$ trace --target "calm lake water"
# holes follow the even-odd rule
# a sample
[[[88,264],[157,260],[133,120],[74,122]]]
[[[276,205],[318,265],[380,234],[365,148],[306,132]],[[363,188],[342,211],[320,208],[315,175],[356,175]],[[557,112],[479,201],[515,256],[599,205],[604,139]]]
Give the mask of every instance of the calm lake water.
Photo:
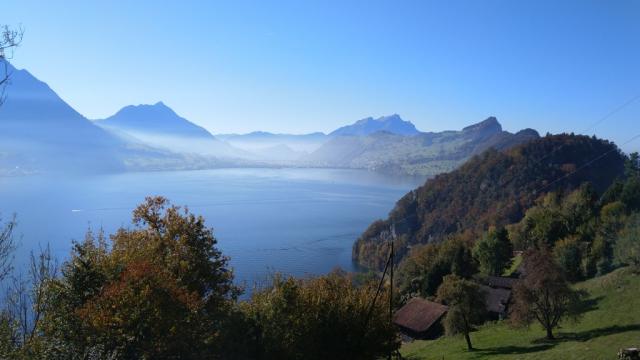
[[[391,177],[366,171],[325,169],[221,169],[200,171],[131,173],[69,178],[36,176],[0,178],[0,212],[5,219],[12,213],[17,213],[20,244],[16,257],[18,266],[24,262],[30,250],[48,244],[61,261],[68,257],[72,240],[81,240],[88,228],[102,228],[109,234],[121,226],[131,227],[131,211],[149,195],[163,195],[177,205],[188,205],[192,212],[203,215],[214,231],[224,254],[230,256],[237,282],[251,284],[255,281],[262,281],[270,273],[276,271],[300,276],[325,273],[337,267],[352,271],[351,250],[353,242],[372,221],[386,216],[397,200],[409,190],[420,184],[422,180],[414,178]]]

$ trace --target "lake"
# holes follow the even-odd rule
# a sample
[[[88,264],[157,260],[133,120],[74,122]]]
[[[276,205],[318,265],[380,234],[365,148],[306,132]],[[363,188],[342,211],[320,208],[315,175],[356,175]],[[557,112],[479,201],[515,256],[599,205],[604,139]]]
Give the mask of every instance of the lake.
[[[213,227],[221,249],[230,258],[237,282],[251,285],[255,281],[262,282],[271,272],[281,272],[298,276],[326,273],[337,267],[352,271],[351,250],[354,241],[373,220],[385,217],[400,197],[424,181],[420,179],[389,176],[366,171],[334,169],[224,169],[193,171],[132,173],[79,177],[24,176],[0,178],[0,211],[4,220],[12,213],[17,213],[20,246],[16,255],[16,264],[23,264],[30,250],[48,243],[61,262],[69,255],[72,240],[81,240],[89,227],[96,229],[102,228],[109,234],[121,226],[131,227],[131,211],[149,195],[163,195],[176,205],[187,205],[193,213],[203,215],[209,227]]]

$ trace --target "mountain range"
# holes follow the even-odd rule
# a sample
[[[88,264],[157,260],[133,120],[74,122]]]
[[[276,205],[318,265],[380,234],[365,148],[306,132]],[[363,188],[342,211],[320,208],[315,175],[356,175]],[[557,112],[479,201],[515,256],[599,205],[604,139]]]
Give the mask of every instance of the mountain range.
[[[17,70],[12,65],[7,63],[11,75],[10,82],[6,89],[6,98],[0,110],[0,174],[26,174],[42,172],[85,173],[137,170],[188,169],[206,168],[218,166],[229,166],[230,162],[199,154],[181,154],[177,152],[156,147],[136,138],[100,127],[79,113],[63,100],[45,83],[39,80],[26,70]]]
[[[457,131],[419,133],[409,136],[405,136],[385,131],[376,132],[363,136],[335,136],[302,160],[309,165],[332,167],[357,168],[414,175],[431,176],[454,169],[472,156],[480,153],[492,147],[500,150],[538,138],[538,134],[535,130],[527,129],[514,134],[504,131],[495,117],[491,117],[481,122]]]
[[[458,131],[421,132],[410,122],[395,114],[374,119],[369,117],[339,128],[327,134],[319,132],[301,135],[254,132],[247,134],[224,134],[214,135],[204,128],[182,117],[161,101],[151,105],[128,105],[108,118],[92,121],[81,115],[56,94],[47,84],[37,79],[27,71],[15,69],[9,65],[12,76],[11,83],[7,88],[8,97],[0,110],[0,173],[27,173],[41,171],[109,171],[195,169],[229,166],[278,166],[351,168],[429,176],[454,169],[472,156],[492,147],[502,149],[538,138],[538,133],[529,129],[513,134],[503,131],[497,119],[491,118]]]

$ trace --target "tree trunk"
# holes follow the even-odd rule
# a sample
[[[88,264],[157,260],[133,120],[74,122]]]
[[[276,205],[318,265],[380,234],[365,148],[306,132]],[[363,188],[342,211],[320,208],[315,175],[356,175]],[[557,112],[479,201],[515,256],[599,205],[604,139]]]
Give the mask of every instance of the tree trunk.
[[[468,333],[465,333],[465,339],[467,344],[468,350],[473,350],[473,347],[471,342],[470,337]]]
[[[547,327],[546,330],[546,338],[549,340],[553,340],[555,339],[553,333],[552,334],[552,329],[551,327]]]

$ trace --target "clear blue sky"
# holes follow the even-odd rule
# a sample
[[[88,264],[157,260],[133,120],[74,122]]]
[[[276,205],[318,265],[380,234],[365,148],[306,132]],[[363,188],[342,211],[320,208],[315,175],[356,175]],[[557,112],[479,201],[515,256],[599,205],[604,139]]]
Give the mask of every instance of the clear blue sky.
[[[591,130],[589,125],[640,93],[640,2],[632,0],[608,1],[345,1],[56,1],[4,0],[0,22],[12,25],[22,24],[26,31],[23,45],[18,51],[13,62],[45,81],[76,109],[90,118],[107,117],[127,104],[165,102],[180,114],[215,133],[260,130],[297,133],[329,130],[364,117],[397,113],[423,130],[457,129],[495,114],[508,131],[530,126],[542,132],[570,131],[595,133],[620,143],[640,132],[640,101],[635,102]],[[640,139],[624,148],[640,150]]]

